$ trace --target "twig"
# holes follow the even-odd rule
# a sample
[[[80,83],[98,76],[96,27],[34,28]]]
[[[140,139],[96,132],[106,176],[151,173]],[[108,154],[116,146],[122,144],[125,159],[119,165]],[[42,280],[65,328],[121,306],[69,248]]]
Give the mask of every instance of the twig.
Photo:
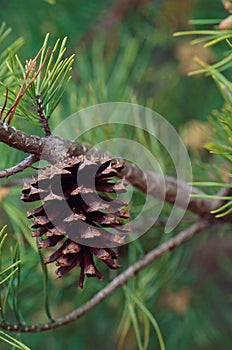
[[[20,101],[39,74],[43,68],[45,64],[49,54],[50,50],[48,47],[45,57],[38,70],[34,73],[33,72],[35,66],[38,58],[42,51],[43,51],[44,47],[42,47],[39,51],[35,58],[31,61],[23,83],[20,88],[15,100],[15,102],[11,108],[8,111],[5,116],[3,120],[3,122],[8,122],[8,124],[10,124],[12,120],[17,107]],[[30,77],[31,73],[33,76],[28,83],[27,81]],[[24,87],[25,83],[27,85]]]
[[[6,94],[3,106],[0,112],[0,118],[1,120],[6,107],[8,99],[8,94],[9,90],[8,92],[8,87],[6,87]]]
[[[34,155],[29,155],[29,156],[19,163],[18,164],[6,169],[2,170],[0,170],[0,178],[6,178],[10,176],[23,171],[27,168],[31,166],[33,164],[38,160],[36,156]]]
[[[51,134],[51,130],[48,121],[50,117],[51,116],[46,116],[44,113],[44,108],[43,103],[41,99],[41,95],[37,94],[39,95],[36,95],[36,102],[38,106],[37,112],[39,117],[40,117],[39,121],[41,124],[45,132],[45,136],[50,136]]]
[[[70,323],[80,318],[90,311],[110,295],[117,289],[126,283],[131,278],[137,275],[144,268],[165,254],[177,248],[198,233],[209,227],[212,223],[207,220],[201,219],[196,223],[184,230],[168,241],[162,244],[158,247],[152,250],[144,256],[136,263],[128,268],[118,276],[99,292],[83,305],[65,316],[58,319],[52,322],[45,324],[28,325],[18,324],[13,325],[6,322],[0,322],[0,326],[1,328],[9,331],[26,333],[29,332],[40,332],[53,329]]]

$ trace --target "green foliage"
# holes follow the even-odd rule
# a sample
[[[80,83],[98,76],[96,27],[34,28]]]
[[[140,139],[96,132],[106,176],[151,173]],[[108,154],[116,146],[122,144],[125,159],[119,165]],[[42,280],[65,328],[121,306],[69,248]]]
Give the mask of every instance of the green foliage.
[[[49,34],[47,34],[42,47],[34,59],[27,60],[25,67],[22,63],[17,55],[12,55],[7,63],[11,77],[17,82],[18,87],[5,86],[8,91],[9,89],[9,94],[6,98],[6,102],[11,106],[6,110],[3,120],[12,119],[14,114],[29,119],[29,120],[41,122],[41,118],[49,119],[59,103],[66,89],[70,79],[70,72],[74,58],[74,54],[67,58],[63,58],[66,48],[65,49],[66,37],[61,42],[58,38],[52,50],[48,46]]]
[[[81,92],[86,85],[87,90],[83,96],[81,96],[82,101],[82,105],[86,106],[90,103],[96,103],[112,101],[123,101],[127,100],[136,101],[136,93],[133,88],[143,79],[146,68],[151,58],[152,53],[150,43],[142,38],[135,38],[132,33],[128,32],[123,35],[116,52],[114,47],[109,45],[109,39],[103,36],[94,42],[90,49],[86,48],[78,55],[77,68],[80,75],[80,80],[78,86]],[[85,99],[89,96],[89,101]]]
[[[128,287],[124,287],[124,291],[126,296],[127,303],[127,307],[129,312],[129,316],[133,325],[139,349],[145,350],[148,348],[149,342],[150,329],[149,328],[149,322],[151,323],[157,336],[159,343],[160,348],[161,350],[165,350],[165,347],[163,339],[157,322],[154,317],[148,309],[139,298],[135,296],[135,290],[133,294]],[[144,339],[143,346],[141,340],[140,331],[135,310],[135,306],[137,306],[139,310],[142,314],[142,316],[144,324]]]
[[[51,5],[55,5],[56,4],[56,0],[43,0],[46,2]]]
[[[225,201],[225,204],[224,204],[218,208],[211,211],[211,213],[216,215],[214,216],[217,218],[221,218],[225,216],[230,214],[232,211],[232,197],[231,195],[227,196],[217,195],[208,195],[202,194],[204,195],[191,195],[192,198],[200,198],[217,199]],[[218,188],[226,188],[231,189],[232,185],[230,184],[218,183],[209,181],[207,182],[200,182],[192,183],[192,185],[198,186],[202,186],[205,188],[209,187]]]
[[[207,144],[206,143],[206,147],[210,152],[221,155],[223,157],[228,161],[231,163],[232,161],[232,113],[231,115],[232,110],[232,106],[230,103],[230,106],[226,100],[226,103],[224,107],[223,107],[221,111],[214,111],[213,113],[214,117],[214,121],[212,118],[212,124],[215,130],[215,138],[216,142],[211,142]]]
[[[10,307],[17,313],[18,304],[17,306],[18,299],[17,288],[18,288],[20,265],[21,261],[19,259],[18,254],[18,250],[14,253],[7,267],[3,268],[2,261],[2,253],[7,235],[5,232],[6,226],[1,229],[0,234],[0,287],[1,285],[0,294],[0,319],[4,321],[5,317],[6,307],[9,302]],[[5,342],[13,346],[13,348],[23,350],[31,350],[20,341],[6,333],[7,332],[0,331],[0,339]],[[15,296],[11,299],[11,293]],[[12,255],[9,251],[8,256]]]
[[[0,44],[2,48],[0,56],[0,69],[1,83],[0,87],[2,92],[2,90],[3,86],[9,84],[9,82],[14,83],[14,80],[9,72],[7,65],[7,62],[9,58],[10,57],[16,54],[16,53],[23,44],[24,42],[23,38],[20,38],[16,40],[12,43],[7,45],[6,43],[5,47],[6,46],[4,49],[4,45],[5,43],[7,38],[11,32],[11,28],[6,28],[6,24],[7,23],[3,22],[0,27]]]
[[[30,348],[28,347],[20,341],[14,338],[8,334],[2,331],[0,331],[0,339],[6,343],[12,346],[12,349],[26,350],[30,350]]]
[[[220,111],[214,110],[213,113],[213,117],[210,119],[211,125],[214,131],[213,136],[213,141],[206,144],[205,148],[209,150],[211,154],[216,154],[226,159],[232,165],[232,85],[232,81],[227,76],[232,66],[232,53],[225,51],[222,59],[211,65],[207,64],[198,58],[195,58],[196,62],[203,68],[191,72],[190,75],[196,75],[203,74],[206,76],[211,76],[215,82],[221,93],[225,102],[224,105]],[[218,30],[212,29],[210,30],[197,30],[175,33],[174,36],[191,35],[199,36],[201,37],[191,41],[190,44],[194,45],[200,43],[205,42],[204,47],[214,46],[222,42],[226,42],[230,52],[232,47],[229,39],[232,37],[232,30]],[[211,212],[216,218],[220,218],[231,213],[232,211],[232,196],[210,195],[192,195],[192,197],[199,198],[220,199],[226,202],[221,207],[217,208]],[[231,188],[231,184],[224,184],[224,182],[216,183],[211,181],[205,182],[195,183],[196,186],[212,187]],[[212,20],[193,20],[190,24],[201,25],[219,24],[221,20],[216,20],[212,22]],[[229,175],[231,178],[231,173]]]
[[[0,264],[0,268],[1,268],[0,272],[0,276],[3,275],[3,276],[3,277],[0,281],[0,284],[3,284],[9,279],[17,272],[19,268],[17,266],[20,262],[20,260],[14,262],[9,266],[2,270],[1,261]],[[7,236],[6,232],[4,235],[4,232],[6,228],[6,226],[2,228],[0,232],[0,256],[1,258],[4,243],[7,237]],[[3,311],[3,307],[1,307],[1,312]],[[5,274],[7,275],[5,276],[4,276]],[[13,271],[8,271],[11,270]]]
[[[179,32],[174,33],[174,37],[178,37],[180,36],[187,35],[187,36],[191,35],[204,36],[199,38],[198,38],[191,41],[190,42],[192,45],[204,42],[206,42],[207,43],[203,46],[206,47],[212,46],[231,37],[232,37],[232,35],[231,30],[195,30],[191,31]],[[212,20],[208,21],[209,20],[205,20],[195,21],[194,20],[189,23],[194,24],[203,24],[207,25],[212,23]],[[213,23],[218,23],[221,21],[219,20],[213,20]]]

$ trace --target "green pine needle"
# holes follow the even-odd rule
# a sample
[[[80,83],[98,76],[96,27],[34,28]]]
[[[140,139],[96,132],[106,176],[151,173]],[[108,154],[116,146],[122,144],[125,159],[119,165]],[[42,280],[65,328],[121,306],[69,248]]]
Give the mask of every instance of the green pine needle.
[[[218,24],[220,23],[222,19],[194,19],[190,20],[187,22],[191,25],[205,25]]]
[[[154,317],[144,304],[133,294],[129,288],[125,286],[123,288],[127,298],[129,313],[131,317],[132,324],[133,324],[138,344],[139,349],[144,349],[142,345],[140,333],[138,325],[137,317],[135,313],[134,306],[132,302],[134,302],[139,309],[146,318],[147,316],[147,320],[149,320],[153,327],[156,333],[159,342],[160,350],[165,350],[165,346],[163,338],[159,327],[157,322]]]
[[[45,265],[44,260],[42,254],[40,250],[38,250],[38,253],[40,258],[40,262],[43,273],[43,292],[44,306],[45,312],[50,322],[51,321],[52,323],[53,319],[51,313],[49,300],[49,296],[48,292],[49,290],[48,281],[49,283],[48,277],[48,273],[46,263]]]
[[[61,100],[67,88],[67,86],[71,78],[70,73],[74,59],[74,55],[65,58],[67,37],[62,40],[58,39],[52,49],[49,47],[49,34],[47,34],[44,40],[42,47],[39,52],[33,60],[28,60],[25,66],[20,60],[18,55],[12,55],[9,57],[7,62],[8,70],[14,77],[17,84],[17,88],[13,87],[14,88],[9,87],[8,110],[19,98],[20,100],[17,104],[17,109],[15,115],[28,119],[37,124],[41,117],[40,113],[38,113],[39,107],[45,118],[48,120]],[[19,97],[19,91],[22,96]]]
[[[24,344],[18,340],[6,333],[0,330],[0,339],[7,343],[11,345],[15,348],[21,350],[29,350],[31,349]]]

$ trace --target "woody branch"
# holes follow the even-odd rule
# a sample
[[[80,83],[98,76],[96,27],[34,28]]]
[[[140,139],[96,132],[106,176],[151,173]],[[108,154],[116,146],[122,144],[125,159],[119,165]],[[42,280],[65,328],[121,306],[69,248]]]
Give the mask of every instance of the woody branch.
[[[34,156],[33,160],[40,159],[44,159],[51,163],[54,163],[70,155],[77,156],[84,153],[89,149],[85,146],[74,141],[61,138],[54,136],[42,137],[35,135],[30,135],[23,132],[12,127],[0,120],[0,141],[10,146],[23,152],[28,153]],[[148,181],[152,185],[149,192],[149,195],[162,200],[163,198],[168,203],[177,205],[185,208],[186,199],[190,193],[197,194],[204,194],[196,188],[192,188],[186,183],[169,176],[164,177],[165,183],[164,188],[161,188],[161,175],[153,172],[144,172],[131,163],[125,162],[125,169],[121,172],[120,176],[125,178],[131,185],[146,193],[147,193],[147,185]],[[210,210],[214,209],[220,206],[221,202],[216,199],[196,198],[189,198],[187,209],[201,217],[213,218],[210,214]],[[28,162],[27,164],[28,158],[21,164],[19,164],[10,169],[5,169],[0,172],[0,178],[4,175],[8,176],[23,170],[23,168],[31,165],[32,160],[30,157]],[[231,216],[225,216],[219,220],[232,222]],[[176,203],[177,188],[181,189],[181,195]],[[100,157],[101,152],[97,151]]]
[[[0,322],[0,327],[8,331],[25,333],[34,332],[42,332],[66,325],[80,318],[89,312],[120,287],[124,285],[129,279],[137,275],[144,268],[165,254],[179,247],[198,233],[209,227],[212,223],[204,219],[200,219],[199,221],[181,232],[173,238],[154,249],[145,255],[136,263],[128,268],[114,279],[104,288],[83,305],[65,316],[49,323],[43,324],[31,325],[17,324],[13,325],[4,321],[5,322]]]

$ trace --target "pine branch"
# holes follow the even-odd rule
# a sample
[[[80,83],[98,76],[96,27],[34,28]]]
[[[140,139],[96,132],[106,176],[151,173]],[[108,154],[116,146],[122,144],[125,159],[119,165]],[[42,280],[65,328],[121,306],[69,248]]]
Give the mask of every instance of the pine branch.
[[[167,176],[163,178],[160,174],[148,171],[147,172],[143,172],[134,165],[130,163],[126,163],[125,168],[120,175],[122,177],[124,176],[131,185],[146,193],[147,193],[147,183],[149,183],[149,195],[167,202],[189,210],[201,217],[206,217],[215,218],[209,213],[213,208],[220,207],[223,202],[219,203],[217,199],[197,198],[189,198],[190,194],[201,195],[205,193],[193,188],[186,183],[180,181],[174,178]],[[33,135],[29,135],[12,127],[7,124],[0,121],[0,140],[8,145],[21,151],[35,155],[37,158],[44,159],[52,163],[64,158],[68,155],[78,155],[83,154],[89,149],[84,145],[79,144],[73,141],[53,136],[45,137],[41,137]],[[232,218],[229,216],[225,216],[219,220],[231,222]],[[177,196],[177,188],[181,189],[181,196]],[[98,150],[94,150],[100,157],[102,153]],[[164,189],[161,184],[164,178],[165,184]]]
[[[27,168],[31,166],[33,164],[38,160],[36,156],[34,155],[29,155],[29,156],[19,163],[18,164],[6,169],[2,170],[0,170],[0,178],[6,178],[10,176],[23,171]]]
[[[120,287],[125,284],[128,280],[136,275],[147,266],[165,254],[177,248],[196,235],[212,225],[212,222],[201,218],[198,222],[184,230],[168,241],[162,244],[158,247],[152,250],[144,256],[136,263],[128,268],[118,276],[92,298],[83,305],[65,316],[47,324],[27,325],[17,324],[13,325],[6,322],[0,322],[0,327],[5,330],[15,332],[29,333],[30,332],[42,332],[66,325],[80,318],[89,312]]]
[[[45,142],[44,138],[42,138],[38,136],[33,135],[29,135],[21,131],[17,130],[13,127],[11,127],[6,123],[0,120],[0,141],[1,141],[13,148],[17,149],[26,153],[34,154],[35,155],[39,158],[41,156]]]
[[[135,187],[139,189],[143,192],[147,193],[147,183],[149,183],[149,195],[172,204],[176,203],[175,204],[180,207],[186,209],[186,207],[191,211],[196,214],[200,216],[210,215],[209,214],[213,205],[214,204],[212,200],[203,198],[189,198],[190,194],[204,195],[204,193],[197,189],[192,187],[186,183],[169,176],[163,176],[162,174],[156,173],[150,171],[144,172],[131,163],[126,163],[125,169],[120,173],[121,177],[125,177],[128,182]],[[179,192],[182,194],[177,197],[177,188],[179,188]],[[164,188],[160,185],[164,180],[165,182]]]
[[[38,159],[44,159],[52,163],[56,162],[60,159],[64,159],[70,151],[69,149],[72,149],[72,154],[78,155],[83,154],[84,150],[83,146],[72,141],[63,139],[53,136],[46,137],[42,137],[35,135],[30,135],[23,132],[12,127],[0,120],[0,140],[11,147],[26,153],[34,154]]]

